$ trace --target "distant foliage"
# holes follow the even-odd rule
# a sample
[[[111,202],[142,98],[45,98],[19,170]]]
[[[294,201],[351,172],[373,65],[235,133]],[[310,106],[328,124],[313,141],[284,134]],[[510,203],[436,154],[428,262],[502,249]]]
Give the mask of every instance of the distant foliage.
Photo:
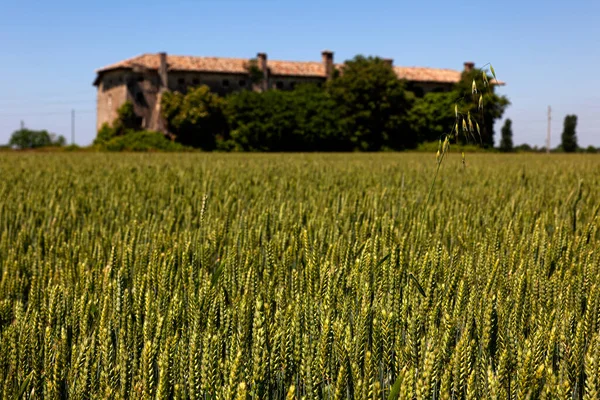
[[[117,117],[112,124],[103,123],[94,141],[94,145],[103,145],[113,138],[125,135],[132,132],[141,131],[141,120],[135,113],[134,104],[130,101],[126,101],[117,111]]]
[[[378,151],[384,149],[402,150],[417,147],[417,137],[411,132],[407,116],[413,104],[414,96],[411,92],[406,91],[403,84],[397,77],[391,66],[380,58],[358,56],[353,59],[345,62],[342,69],[326,88],[336,103],[340,119],[340,128],[345,136],[350,138],[353,149],[365,151]]]
[[[251,83],[256,84],[254,85],[259,84],[263,81],[264,77],[264,73],[259,66],[258,63],[257,59],[251,59],[245,66],[245,68],[248,74]]]
[[[226,111],[231,138],[239,150],[250,151],[337,151],[351,150],[352,144],[349,135],[345,135],[340,128],[338,109],[335,102],[329,94],[316,86],[302,85],[293,91],[268,91],[263,93],[246,91],[233,94],[228,97]]]
[[[465,73],[459,83],[448,93],[429,93],[418,99],[397,76],[392,67],[381,58],[356,56],[334,71],[333,79],[321,86],[299,85],[292,91],[269,90],[262,92],[243,91],[222,97],[212,91],[205,85],[193,88],[186,92],[167,92],[162,98],[162,113],[170,135],[179,143],[204,150],[243,151],[370,151],[415,149],[421,143],[435,141],[452,132],[456,122],[455,105],[459,105],[462,114],[479,120],[477,138],[472,130],[470,139],[461,135],[458,140],[463,144],[474,143],[487,148],[493,148],[494,121],[501,117],[509,103],[506,97],[494,94],[494,86],[488,87],[479,103],[479,92],[472,94],[472,82],[477,80],[479,87],[485,86],[480,72]],[[104,125],[99,131],[95,143],[99,144],[140,128],[131,103],[126,103],[119,111],[119,118],[111,125]],[[263,80],[262,71],[254,59],[245,66],[251,81],[256,85]]]
[[[205,150],[214,150],[217,146],[217,141],[226,139],[228,132],[226,121],[223,112],[225,101],[216,94],[211,92],[209,86],[202,85],[191,89],[185,94],[178,92],[168,92],[163,95],[162,102],[162,110],[163,116],[167,122],[167,128],[175,137],[176,141],[186,146],[196,147]]]
[[[513,152],[513,142],[512,121],[509,119],[507,119],[504,124],[501,131],[501,135],[500,150],[504,152]]]
[[[19,149],[32,149],[53,146],[60,147],[66,145],[66,139],[61,135],[58,136],[45,130],[39,130],[21,129],[13,132],[9,141],[9,146],[18,148]]]
[[[568,153],[577,151],[578,147],[576,133],[577,117],[576,115],[568,115],[565,117],[563,131],[561,137],[561,147],[563,151]]]
[[[462,144],[475,143],[486,148],[494,148],[494,122],[501,117],[510,103],[506,97],[495,94],[495,85],[485,85],[482,76],[482,71],[473,71],[469,73],[463,73],[461,81],[455,85],[452,91],[439,93],[431,92],[416,100],[409,114],[411,130],[416,133],[418,142],[438,140],[450,131],[456,122],[455,105],[466,115],[470,114],[473,121],[478,120],[479,132],[475,129],[467,135],[458,135],[458,139]],[[477,91],[473,94],[473,82],[476,82]],[[481,106],[480,108],[479,95],[483,95]],[[492,76],[487,76],[487,82],[492,81]]]
[[[160,132],[146,131],[134,131],[122,136],[118,136],[114,137],[103,144],[103,149],[110,151],[183,151],[187,149],[186,147],[179,143],[173,142]]]

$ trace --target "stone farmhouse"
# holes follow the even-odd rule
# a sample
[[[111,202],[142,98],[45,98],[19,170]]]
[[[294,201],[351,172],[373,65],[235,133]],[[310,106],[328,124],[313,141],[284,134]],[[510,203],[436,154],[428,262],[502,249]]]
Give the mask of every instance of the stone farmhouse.
[[[333,77],[334,69],[340,67],[334,63],[333,52],[323,50],[321,62],[308,62],[268,60],[266,53],[258,53],[255,60],[244,59],[167,55],[166,53],[144,54],[98,69],[93,83],[97,88],[97,130],[105,123],[112,123],[117,116],[117,109],[128,100],[134,104],[135,113],[141,118],[142,128],[164,132],[164,122],[160,116],[160,98],[165,91],[179,91],[185,93],[188,88],[204,84],[210,87],[212,91],[221,94],[242,90],[291,90],[299,83],[312,83],[321,84]],[[460,80],[462,71],[434,68],[393,66],[393,59],[383,59],[391,65],[399,78],[406,80],[407,88],[419,96],[432,91],[449,91],[454,83]],[[473,62],[464,62],[464,71],[470,71],[475,67]],[[252,79],[251,71],[259,74],[259,79]]]

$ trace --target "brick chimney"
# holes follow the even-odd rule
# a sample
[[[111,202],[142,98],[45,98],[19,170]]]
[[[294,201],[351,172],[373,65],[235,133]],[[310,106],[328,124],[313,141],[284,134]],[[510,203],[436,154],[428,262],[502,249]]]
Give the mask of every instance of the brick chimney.
[[[162,51],[159,55],[160,62],[159,67],[159,88],[161,89],[165,89],[165,91],[168,87],[168,83],[167,60],[167,53]]]
[[[391,67],[393,67],[393,62],[394,60],[390,58],[383,58],[383,62]]]
[[[334,70],[334,62],[333,57],[334,53],[333,52],[328,50],[324,50],[321,54],[322,54],[322,61],[324,66],[326,79],[328,80],[332,79]]]
[[[258,67],[263,73],[263,79],[260,86],[263,91],[264,91],[268,90],[269,84],[269,74],[267,62],[267,54],[265,53],[258,53],[257,56],[258,63]]]
[[[464,72],[469,73],[473,71],[475,64],[474,62],[464,62]]]

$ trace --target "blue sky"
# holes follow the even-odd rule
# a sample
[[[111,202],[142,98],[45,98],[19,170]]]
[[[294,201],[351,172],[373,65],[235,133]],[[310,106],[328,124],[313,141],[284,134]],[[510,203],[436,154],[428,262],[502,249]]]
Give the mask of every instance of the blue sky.
[[[600,58],[600,0],[531,0],[487,2],[477,1],[404,1],[228,0],[162,1],[147,0],[113,1],[55,1],[3,0],[0,22],[0,143],[6,143],[22,121],[31,129],[47,129],[70,138],[72,108],[76,113],[76,142],[83,145],[91,143],[95,135],[95,89],[92,85],[95,69],[141,53],[165,51],[172,54],[251,58],[258,52],[267,52],[270,59],[319,60],[322,49],[334,50],[336,63],[360,54],[393,58],[396,65],[462,69],[464,61],[474,61],[478,67],[491,61],[500,79],[509,84],[499,91],[513,102],[504,116],[513,119],[514,142],[543,146],[545,141],[547,105],[553,108],[552,147],[559,143],[565,114],[578,114],[578,144],[600,146],[600,79],[597,74]],[[495,125],[497,144],[501,122]]]

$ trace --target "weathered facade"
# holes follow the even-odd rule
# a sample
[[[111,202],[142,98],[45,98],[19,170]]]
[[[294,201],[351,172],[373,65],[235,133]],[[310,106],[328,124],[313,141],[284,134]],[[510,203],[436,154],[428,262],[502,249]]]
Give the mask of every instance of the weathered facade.
[[[99,69],[94,84],[97,88],[97,130],[105,123],[112,123],[117,116],[118,107],[130,100],[145,129],[165,131],[164,122],[160,115],[160,101],[162,94],[168,91],[178,91],[185,93],[189,88],[201,85],[208,85],[212,91],[221,94],[242,90],[290,90],[300,83],[322,83],[331,78],[336,67],[334,63],[333,52],[323,50],[320,62],[303,62],[268,60],[266,53],[258,53],[254,60],[229,58],[175,56],[164,53],[152,54],[145,54]],[[447,91],[461,78],[461,71],[418,67],[394,67],[392,59],[385,59],[394,69],[399,78],[406,80],[408,87],[418,95],[433,91]],[[465,63],[465,69],[473,69],[474,63]],[[253,79],[252,68],[259,74],[259,79]]]

